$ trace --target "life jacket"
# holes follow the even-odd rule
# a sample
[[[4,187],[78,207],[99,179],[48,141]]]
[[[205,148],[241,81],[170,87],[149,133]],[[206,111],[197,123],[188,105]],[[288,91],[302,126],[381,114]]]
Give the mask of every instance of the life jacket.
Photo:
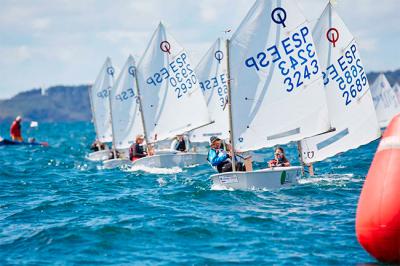
[[[283,164],[288,162],[288,161],[287,159],[275,160],[277,159],[273,159],[269,161],[269,165],[270,164],[273,166],[283,165]]]
[[[134,161],[140,158],[146,157],[147,156],[144,152],[143,146],[140,145],[136,143],[132,145],[129,150],[129,159],[132,161]]]
[[[176,145],[176,150],[181,151],[181,152],[186,151],[186,143],[184,139],[181,141],[179,141],[177,147]]]
[[[19,138],[23,137],[21,135],[21,126],[19,122],[15,121],[14,121],[11,126],[10,131],[10,135],[15,138]]]

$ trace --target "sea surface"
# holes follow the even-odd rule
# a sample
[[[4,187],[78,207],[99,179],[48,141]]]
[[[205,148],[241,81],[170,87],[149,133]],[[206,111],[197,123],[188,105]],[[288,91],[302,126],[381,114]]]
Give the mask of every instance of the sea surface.
[[[299,186],[275,191],[232,191],[211,189],[210,175],[214,173],[208,164],[187,169],[148,169],[148,171],[104,170],[100,164],[84,160],[94,136],[93,126],[89,123],[53,123],[40,125],[38,129],[28,129],[24,123],[24,134],[49,143],[51,147],[0,147],[0,264],[53,265],[88,265],[97,264],[120,265],[207,265],[224,264],[271,265],[359,265],[376,262],[358,244],[355,233],[355,214],[359,195],[378,142],[373,143],[337,156],[315,165],[316,176],[301,178]],[[256,167],[264,167],[273,154],[271,148],[254,153],[257,162]],[[285,146],[289,157],[294,165],[298,162],[296,144]],[[8,137],[8,125],[1,124],[0,135]]]

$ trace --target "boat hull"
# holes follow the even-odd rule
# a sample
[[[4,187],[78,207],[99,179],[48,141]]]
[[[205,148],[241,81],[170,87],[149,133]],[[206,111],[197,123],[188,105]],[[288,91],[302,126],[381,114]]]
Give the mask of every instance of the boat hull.
[[[47,146],[47,143],[35,142],[22,142],[14,141],[6,139],[1,139],[0,142],[0,146],[11,146],[15,145],[24,146]]]
[[[298,183],[298,179],[301,175],[301,166],[294,166],[292,167],[279,167],[263,169],[249,172],[232,172],[215,174],[211,176],[213,187],[218,187],[224,189],[247,190],[253,190],[266,189],[271,190],[278,189],[295,185]]]
[[[112,169],[127,165],[130,165],[131,161],[128,159],[111,159],[103,161],[103,168],[106,169]]]
[[[136,167],[140,167],[163,168],[169,168],[178,167],[182,168],[189,167],[195,165],[199,165],[207,163],[206,155],[197,153],[168,153],[166,154],[159,154],[138,159],[132,162],[131,166]]]
[[[86,156],[86,159],[90,161],[101,161],[108,160],[110,155],[110,150],[100,150],[102,151],[98,151],[90,153]]]

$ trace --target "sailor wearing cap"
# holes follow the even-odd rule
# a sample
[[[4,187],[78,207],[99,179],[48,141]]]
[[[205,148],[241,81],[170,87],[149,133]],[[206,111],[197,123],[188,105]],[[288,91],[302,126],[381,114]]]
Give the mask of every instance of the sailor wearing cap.
[[[232,170],[232,166],[229,155],[225,150],[221,149],[221,139],[213,135],[210,139],[210,151],[209,149],[207,160],[209,161],[211,165],[217,169],[219,173],[224,172],[229,172],[229,167],[231,172]]]

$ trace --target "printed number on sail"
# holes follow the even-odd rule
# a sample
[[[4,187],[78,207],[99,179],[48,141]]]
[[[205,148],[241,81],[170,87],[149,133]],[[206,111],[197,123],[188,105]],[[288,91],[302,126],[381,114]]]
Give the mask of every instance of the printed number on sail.
[[[102,91],[97,92],[97,96],[100,98],[104,98],[103,99],[108,97],[110,95],[111,87],[109,87],[109,88],[101,90]]]
[[[358,96],[368,84],[367,79],[358,51],[357,46],[353,44],[342,54],[345,54],[340,57],[333,63],[327,67],[326,71],[323,71],[322,73],[324,81],[324,85],[328,85],[332,81],[336,82],[338,92],[342,95],[344,102],[346,106],[352,103],[352,100]]]
[[[167,81],[174,89],[177,98],[179,99],[191,90],[197,82],[197,78],[189,63],[187,61],[187,55],[183,52],[176,57],[176,59],[169,63],[167,67],[164,67],[159,71],[150,76],[147,80],[147,84],[156,86],[162,82]]]
[[[133,88],[130,88],[126,90],[121,92],[121,93],[116,95],[115,98],[118,101],[122,102],[129,99],[133,97],[136,98],[136,96]]]
[[[225,74],[221,74],[221,75],[213,77],[207,80],[199,82],[200,88],[204,91],[210,90],[214,90],[213,93],[217,93],[219,98],[219,102],[221,107],[225,107],[227,99],[227,83],[226,76]]]
[[[315,48],[312,43],[312,40],[309,28],[306,26],[294,32],[288,37],[284,39],[276,45],[273,45],[264,51],[259,52],[258,55],[247,58],[245,62],[246,67],[253,68],[257,71],[263,70],[274,65],[277,65],[282,76],[285,87],[287,92],[292,92],[294,89],[302,86],[306,80],[309,80],[319,75],[319,68],[316,56]]]

